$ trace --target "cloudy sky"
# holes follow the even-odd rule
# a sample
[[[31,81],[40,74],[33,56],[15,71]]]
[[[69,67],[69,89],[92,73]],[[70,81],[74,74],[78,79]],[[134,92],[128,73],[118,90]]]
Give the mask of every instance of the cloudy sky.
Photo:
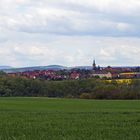
[[[91,65],[94,58],[95,58],[98,64],[102,66],[106,66],[111,65],[115,66],[124,65],[140,65],[140,0],[0,0],[0,65],[8,65],[16,67],[28,66],[45,65],[56,64],[68,66],[85,65]]]

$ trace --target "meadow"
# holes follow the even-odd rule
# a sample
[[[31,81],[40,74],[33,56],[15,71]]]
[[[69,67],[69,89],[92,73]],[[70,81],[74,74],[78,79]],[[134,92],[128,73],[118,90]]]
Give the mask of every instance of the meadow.
[[[2,97],[0,100],[0,140],[121,140],[140,140],[140,100],[91,100],[69,99],[62,99],[34,97],[22,98],[18,97]]]

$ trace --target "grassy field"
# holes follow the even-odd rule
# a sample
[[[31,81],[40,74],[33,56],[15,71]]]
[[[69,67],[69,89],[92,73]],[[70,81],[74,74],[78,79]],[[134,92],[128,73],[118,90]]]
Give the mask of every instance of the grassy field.
[[[0,98],[0,140],[140,140],[140,101],[109,101],[89,100],[67,99],[59,99],[37,98]]]

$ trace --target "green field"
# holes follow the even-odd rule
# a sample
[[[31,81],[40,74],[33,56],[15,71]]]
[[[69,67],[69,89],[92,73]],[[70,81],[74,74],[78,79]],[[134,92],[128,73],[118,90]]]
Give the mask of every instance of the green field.
[[[113,100],[108,101],[90,100],[66,99],[59,99],[37,98],[0,98],[0,140],[140,140],[140,101],[136,100],[126,101],[119,101]]]

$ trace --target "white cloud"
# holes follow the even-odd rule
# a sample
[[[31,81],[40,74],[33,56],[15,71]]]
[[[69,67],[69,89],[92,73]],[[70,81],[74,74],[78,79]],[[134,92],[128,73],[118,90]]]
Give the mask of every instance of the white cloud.
[[[84,65],[91,65],[94,58],[97,60],[97,64],[102,65],[100,66],[115,65],[140,65],[140,59],[139,57],[140,49],[139,47],[140,39],[136,38],[132,38],[130,41],[130,38],[125,38],[95,37],[90,37],[92,36],[87,37],[83,36],[81,37],[75,36],[77,37],[65,37],[63,36],[49,42],[40,43],[39,39],[33,42],[35,43],[31,42],[19,42],[15,43],[13,42],[1,43],[0,52],[0,61],[1,65],[5,65],[5,64],[19,67],[24,66],[42,65],[57,64],[69,66]]]
[[[130,25],[126,23],[118,23],[117,25],[117,29],[119,29],[121,31],[125,31],[131,29],[131,25]]]
[[[116,0],[118,1],[114,0],[86,0],[88,1],[84,0],[71,0],[70,2],[74,4],[77,4],[82,5],[88,7],[92,7],[94,10],[94,8],[102,12],[112,12],[119,13],[117,12],[124,14],[124,13],[127,14],[132,14],[132,12],[134,12],[139,11],[140,5],[140,1],[138,0]]]

